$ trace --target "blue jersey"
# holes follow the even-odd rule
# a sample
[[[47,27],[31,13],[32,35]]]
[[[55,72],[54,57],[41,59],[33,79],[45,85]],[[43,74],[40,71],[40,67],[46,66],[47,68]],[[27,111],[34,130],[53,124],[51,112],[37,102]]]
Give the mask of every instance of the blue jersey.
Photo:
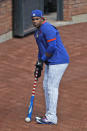
[[[34,35],[38,46],[38,59],[41,59],[50,65],[60,64],[69,63],[69,56],[61,40],[61,38],[59,32],[54,26],[47,22],[44,22],[39,29],[36,30]],[[46,53],[51,54],[53,55],[51,57],[47,57],[46,54]]]

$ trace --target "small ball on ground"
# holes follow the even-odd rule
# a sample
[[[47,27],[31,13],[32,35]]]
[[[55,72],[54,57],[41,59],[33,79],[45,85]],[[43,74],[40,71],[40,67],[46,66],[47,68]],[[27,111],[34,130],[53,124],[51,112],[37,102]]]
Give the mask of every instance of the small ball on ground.
[[[25,120],[26,122],[30,122],[32,120],[28,117],[26,117]]]

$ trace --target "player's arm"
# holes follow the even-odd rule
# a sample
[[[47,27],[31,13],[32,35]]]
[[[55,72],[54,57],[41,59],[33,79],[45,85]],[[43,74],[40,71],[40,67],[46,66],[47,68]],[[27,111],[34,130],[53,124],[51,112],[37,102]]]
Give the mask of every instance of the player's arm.
[[[54,28],[54,31],[52,27],[51,29],[49,28],[48,28],[45,33],[45,37],[48,45],[48,47],[45,53],[42,57],[41,59],[44,61],[48,60],[51,56],[52,58],[52,56],[56,49],[57,48],[56,43],[56,30]]]

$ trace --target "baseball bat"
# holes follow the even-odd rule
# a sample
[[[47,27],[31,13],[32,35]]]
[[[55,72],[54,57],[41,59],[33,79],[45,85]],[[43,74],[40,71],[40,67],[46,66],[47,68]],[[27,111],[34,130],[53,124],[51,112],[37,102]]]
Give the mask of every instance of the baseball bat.
[[[31,120],[33,109],[33,105],[34,101],[35,91],[37,84],[38,77],[37,79],[38,71],[38,69],[36,69],[36,72],[33,85],[32,94],[30,100],[30,104],[28,108],[27,118],[26,116],[25,121],[26,122],[30,122]]]

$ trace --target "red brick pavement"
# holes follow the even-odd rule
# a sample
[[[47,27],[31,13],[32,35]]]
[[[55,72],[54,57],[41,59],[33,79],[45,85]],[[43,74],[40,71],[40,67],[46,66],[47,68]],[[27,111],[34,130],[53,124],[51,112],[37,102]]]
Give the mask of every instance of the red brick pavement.
[[[15,38],[4,43],[0,44],[0,131],[33,131],[44,130],[49,131],[47,130],[53,131],[51,130],[66,131],[87,131],[87,23],[80,23],[82,24],[71,25],[62,27],[58,27],[64,44],[70,56],[70,64],[60,84],[58,108],[58,114],[59,120],[58,125],[54,126],[50,125],[39,125],[35,123],[34,119],[37,114],[42,115],[45,111],[45,107],[44,96],[42,86],[43,72],[41,77],[38,82],[38,86],[36,90],[36,93],[33,114],[32,118],[32,122],[27,124],[24,120],[25,118],[26,106],[28,102],[30,99],[32,88],[34,78],[33,77],[34,65],[36,61],[37,57],[37,48],[33,35],[28,36],[24,38],[19,39]]]

